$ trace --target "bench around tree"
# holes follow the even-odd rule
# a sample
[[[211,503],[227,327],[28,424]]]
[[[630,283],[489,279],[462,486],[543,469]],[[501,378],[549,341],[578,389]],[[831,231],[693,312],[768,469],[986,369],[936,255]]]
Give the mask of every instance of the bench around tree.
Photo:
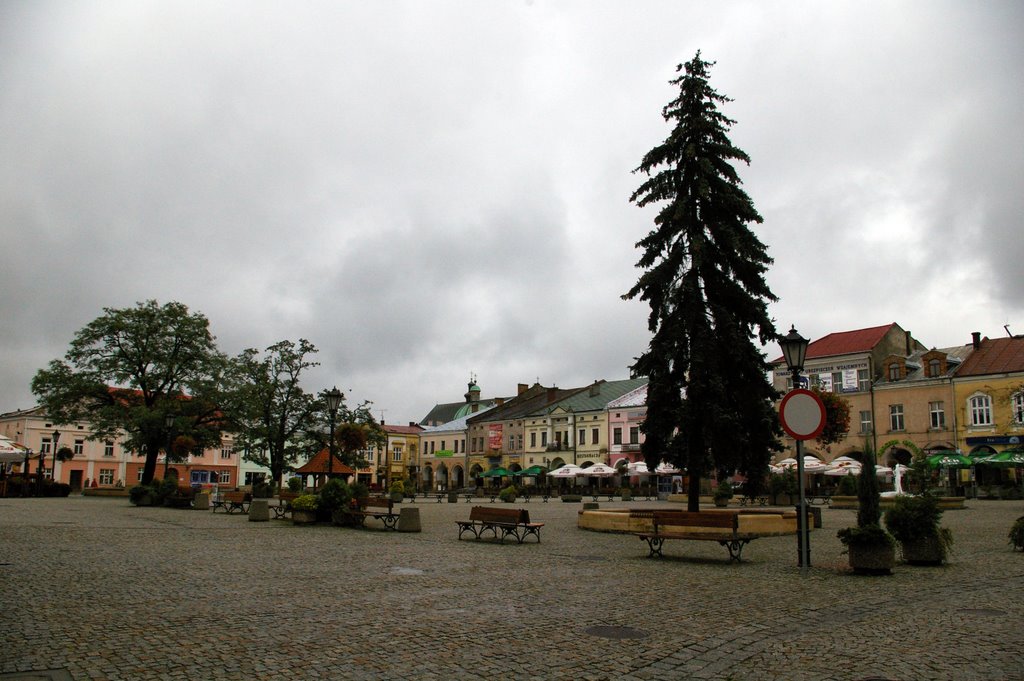
[[[647,542],[649,547],[649,557],[663,557],[662,548],[665,541],[671,539],[705,541],[716,541],[729,550],[730,560],[740,562],[742,550],[746,544],[755,539],[767,535],[763,533],[739,532],[739,512],[693,512],[672,510],[674,511],[653,511],[653,531],[638,534],[640,539]]]
[[[527,537],[533,535],[540,543],[540,530],[545,523],[530,522],[529,512],[525,509],[478,506],[474,506],[471,510],[469,519],[456,521],[459,531],[458,537],[460,541],[464,533],[471,532],[477,540],[481,539],[484,532],[490,531],[493,537],[499,539],[499,543],[503,543],[505,538],[511,535],[516,538],[518,543],[522,544]]]

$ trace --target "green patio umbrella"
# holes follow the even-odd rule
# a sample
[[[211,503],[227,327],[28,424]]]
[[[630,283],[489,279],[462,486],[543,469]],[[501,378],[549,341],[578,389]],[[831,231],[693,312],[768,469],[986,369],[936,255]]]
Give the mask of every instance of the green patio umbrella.
[[[535,477],[544,475],[545,469],[541,466],[537,465],[533,465],[533,466],[512,474],[518,476],[528,476]]]
[[[1024,466],[1024,450],[1007,450],[975,459],[975,463],[979,464],[996,466],[1001,467],[1007,467]]]
[[[485,472],[481,474],[481,477],[504,477],[510,475],[509,471],[502,467],[498,467]]]
[[[926,458],[926,462],[930,468],[952,468],[969,467],[975,464],[975,460],[951,450],[934,454]]]

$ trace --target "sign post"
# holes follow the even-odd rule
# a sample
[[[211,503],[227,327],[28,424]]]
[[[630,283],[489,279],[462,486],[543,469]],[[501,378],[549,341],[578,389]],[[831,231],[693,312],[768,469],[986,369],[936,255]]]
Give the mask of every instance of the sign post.
[[[825,429],[826,413],[824,404],[818,395],[809,390],[798,388],[792,390],[783,397],[779,407],[780,421],[785,432],[795,439],[796,445],[796,452],[799,493],[797,511],[798,565],[804,572],[810,565],[809,527],[807,525],[807,511],[804,475],[804,457],[802,449],[802,441],[815,438]]]

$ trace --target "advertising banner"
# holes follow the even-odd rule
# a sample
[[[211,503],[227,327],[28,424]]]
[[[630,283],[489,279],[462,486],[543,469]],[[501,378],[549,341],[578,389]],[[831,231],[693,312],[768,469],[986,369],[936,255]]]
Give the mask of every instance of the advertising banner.
[[[488,449],[501,451],[502,446],[503,424],[490,424],[488,430]]]

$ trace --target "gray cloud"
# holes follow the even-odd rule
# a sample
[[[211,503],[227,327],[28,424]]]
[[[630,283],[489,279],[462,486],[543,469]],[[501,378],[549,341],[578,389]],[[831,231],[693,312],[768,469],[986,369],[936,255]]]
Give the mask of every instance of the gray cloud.
[[[931,346],[966,342],[973,329],[997,336],[1005,322],[1020,333],[1022,179],[1020,7],[1014,3],[786,4],[738,3],[722,8],[681,3],[549,2],[309,3],[287,8],[271,3],[7,3],[0,5],[0,274],[3,297],[2,411],[30,405],[30,376],[50,359],[62,355],[73,333],[107,307],[123,307],[142,299],[179,300],[206,314],[226,353],[305,336],[322,350],[309,389],[336,384],[400,421],[418,419],[434,402],[458,399],[472,370],[489,394],[511,393],[520,381],[578,385],[600,377],[621,378],[647,341],[645,308],[618,298],[637,279],[635,242],[649,230],[653,213],[627,203],[640,178],[629,171],[669,131],[660,116],[676,66],[703,48],[716,88],[732,98],[733,140],[753,158],[740,175],[766,222],[757,230],[777,261],[768,278],[780,301],[771,307],[781,327],[794,323],[807,335],[898,321]]]

